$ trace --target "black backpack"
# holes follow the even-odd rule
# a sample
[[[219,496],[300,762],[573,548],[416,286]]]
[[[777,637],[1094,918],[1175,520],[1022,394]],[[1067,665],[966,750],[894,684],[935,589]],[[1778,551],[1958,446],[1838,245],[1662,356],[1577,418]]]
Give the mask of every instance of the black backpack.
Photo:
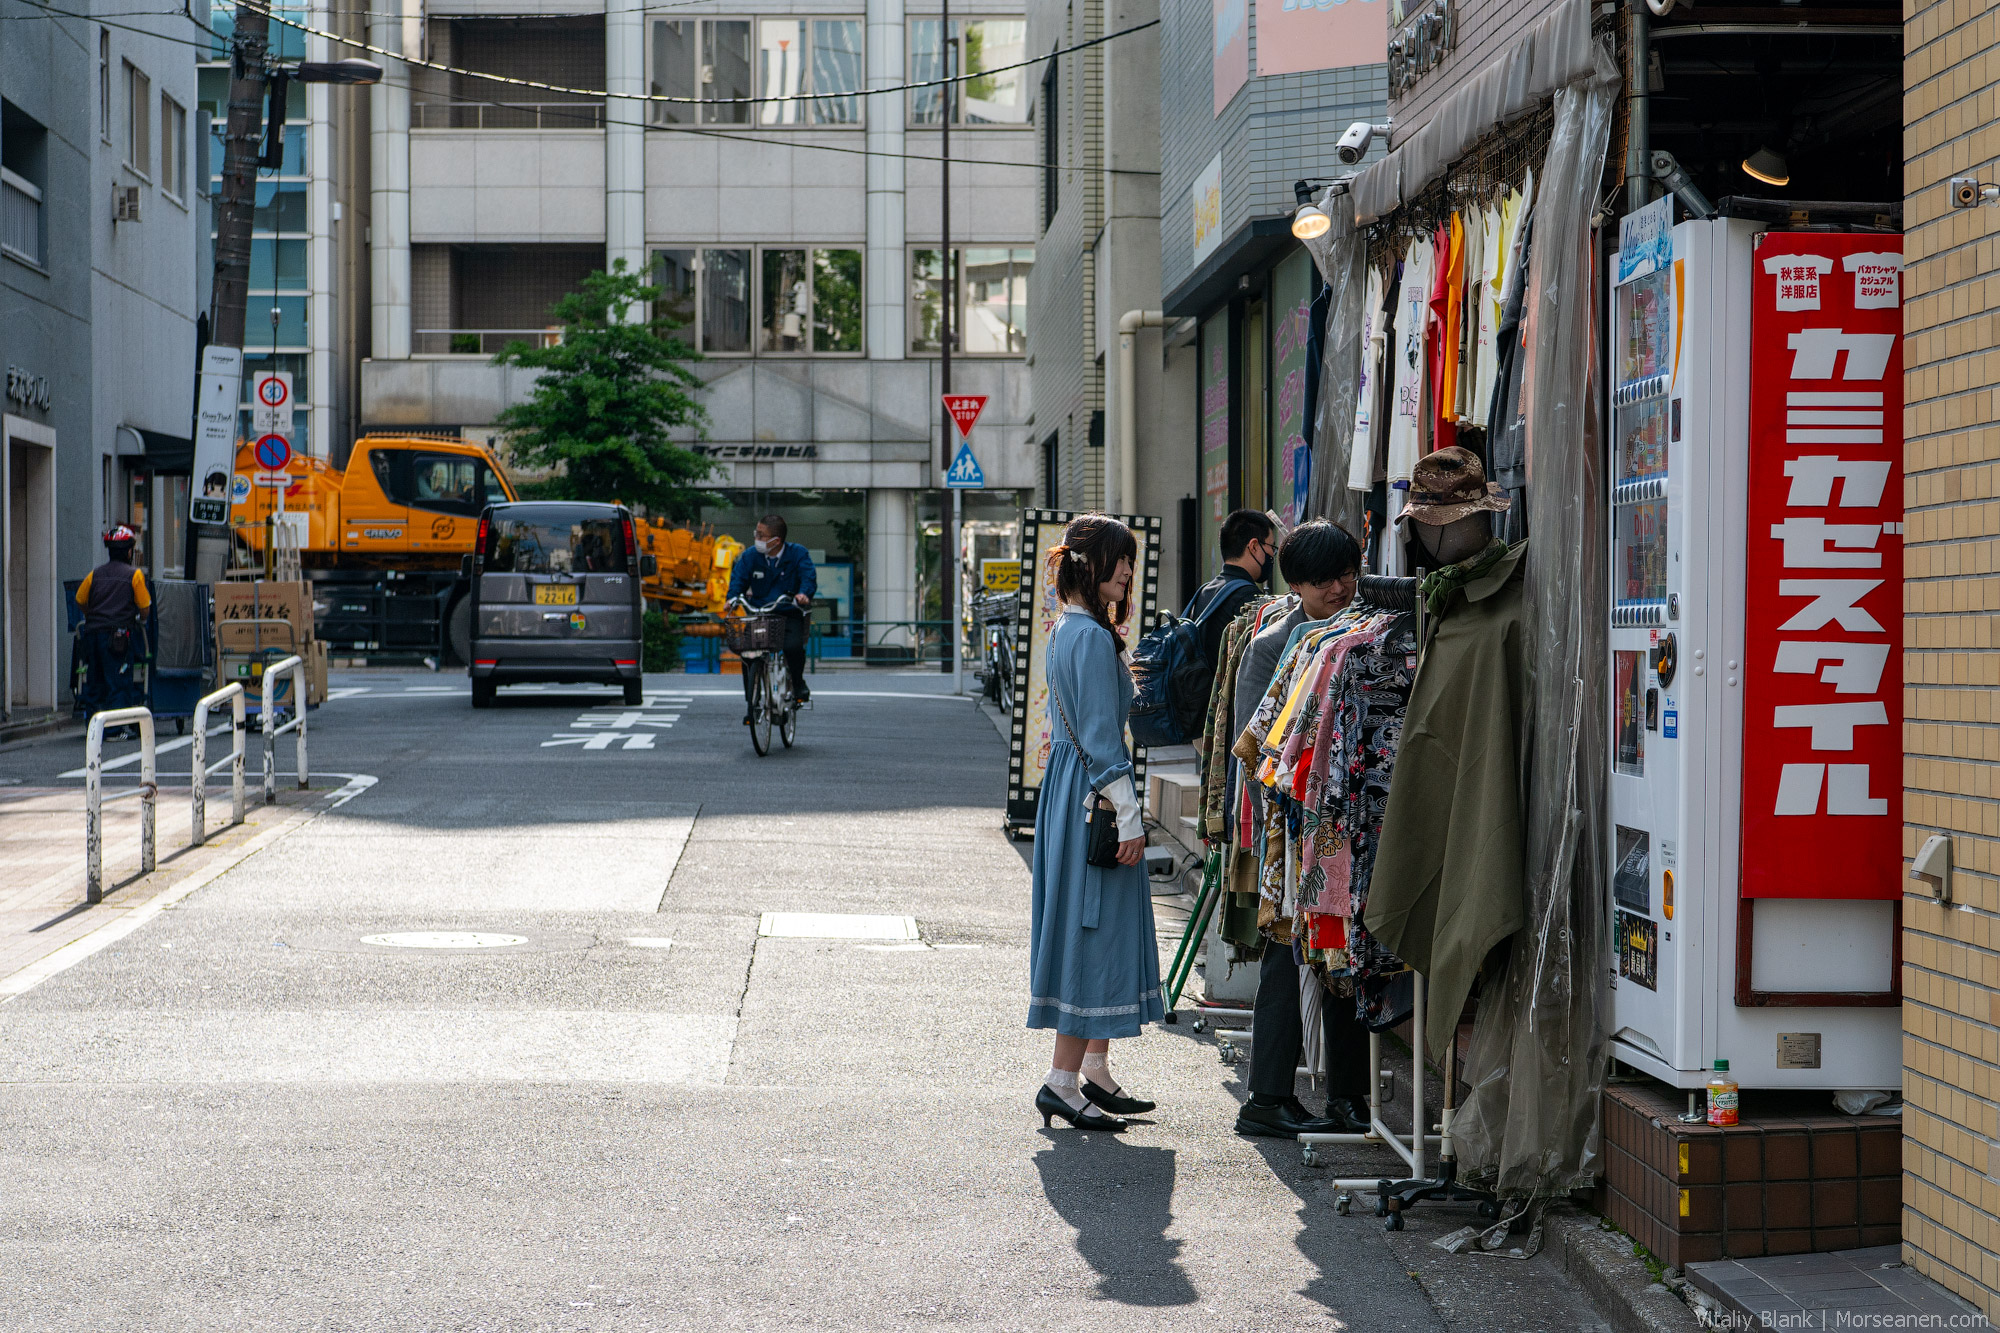
[[[1202,631],[1238,581],[1233,579],[1221,584],[1213,598],[1189,617],[1162,612],[1153,629],[1142,637],[1132,650],[1129,665],[1135,691],[1128,722],[1134,744],[1150,747],[1187,744],[1201,733],[1214,682],[1215,664],[1208,660]]]

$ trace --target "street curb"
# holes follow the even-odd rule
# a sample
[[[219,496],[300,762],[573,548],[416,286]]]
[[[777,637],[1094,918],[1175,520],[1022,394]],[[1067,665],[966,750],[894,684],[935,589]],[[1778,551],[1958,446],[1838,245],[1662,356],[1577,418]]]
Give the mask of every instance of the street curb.
[[[1603,1229],[1590,1213],[1550,1217],[1547,1228],[1559,1247],[1563,1268],[1617,1333],[1699,1333],[1703,1326],[1693,1311],[1667,1287],[1653,1281],[1645,1266],[1631,1253],[1631,1242],[1618,1233]]]
[[[37,985],[106,948],[288,834],[326,812],[343,805],[378,782],[372,775],[336,774],[348,778],[345,786],[327,793],[319,804],[298,810],[235,849],[233,853],[207,865],[137,907],[128,909],[102,926],[67,943],[0,980],[0,1006],[10,1002]]]

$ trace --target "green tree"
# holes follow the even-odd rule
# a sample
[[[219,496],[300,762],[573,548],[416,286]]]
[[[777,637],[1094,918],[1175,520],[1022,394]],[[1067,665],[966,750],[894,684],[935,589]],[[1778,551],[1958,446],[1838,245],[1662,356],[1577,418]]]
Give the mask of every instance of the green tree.
[[[707,414],[694,395],[703,382],[687,365],[700,355],[675,336],[661,302],[650,320],[636,317],[646,303],[659,303],[661,292],[619,258],[609,272],[592,272],[551,311],[563,333],[553,347],[511,342],[493,361],[541,370],[531,397],[504,410],[495,423],[508,432],[511,451],[526,466],[554,469],[554,476],[535,489],[541,498],[618,501],[674,521],[698,516],[701,506],[718,498],[698,488],[714,470],[707,459],[669,438],[675,428],[705,429]]]

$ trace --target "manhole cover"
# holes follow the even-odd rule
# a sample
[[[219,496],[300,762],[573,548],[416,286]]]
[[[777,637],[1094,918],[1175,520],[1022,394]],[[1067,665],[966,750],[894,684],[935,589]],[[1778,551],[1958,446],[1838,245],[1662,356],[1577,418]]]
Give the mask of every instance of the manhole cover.
[[[381,934],[362,937],[362,943],[377,946],[426,949],[471,949],[513,946],[527,943],[526,937],[516,935],[480,932],[431,931]]]
[[[911,916],[820,913],[765,913],[760,918],[759,935],[769,937],[914,941],[919,938],[916,921]]]

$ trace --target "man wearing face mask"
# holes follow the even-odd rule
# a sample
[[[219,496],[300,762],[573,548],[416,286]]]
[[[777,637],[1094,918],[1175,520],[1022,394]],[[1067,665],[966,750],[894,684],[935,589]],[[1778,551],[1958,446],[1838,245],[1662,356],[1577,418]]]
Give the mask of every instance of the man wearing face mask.
[[[1219,534],[1224,564],[1219,574],[1194,592],[1183,615],[1189,619],[1202,619],[1203,648],[1209,663],[1216,664],[1222,636],[1232,619],[1267,580],[1277,549],[1273,524],[1263,512],[1241,508],[1226,517]]]
[[[757,521],[753,545],[744,549],[733,568],[727,596],[732,599],[742,595],[751,607],[762,608],[778,602],[775,611],[788,619],[783,653],[794,699],[803,704],[811,699],[804,677],[807,629],[806,615],[817,592],[816,570],[805,546],[787,541],[787,523],[781,515],[769,514]],[[747,706],[750,701],[752,676],[746,672],[743,679]],[[746,707],[745,725],[752,720]]]

